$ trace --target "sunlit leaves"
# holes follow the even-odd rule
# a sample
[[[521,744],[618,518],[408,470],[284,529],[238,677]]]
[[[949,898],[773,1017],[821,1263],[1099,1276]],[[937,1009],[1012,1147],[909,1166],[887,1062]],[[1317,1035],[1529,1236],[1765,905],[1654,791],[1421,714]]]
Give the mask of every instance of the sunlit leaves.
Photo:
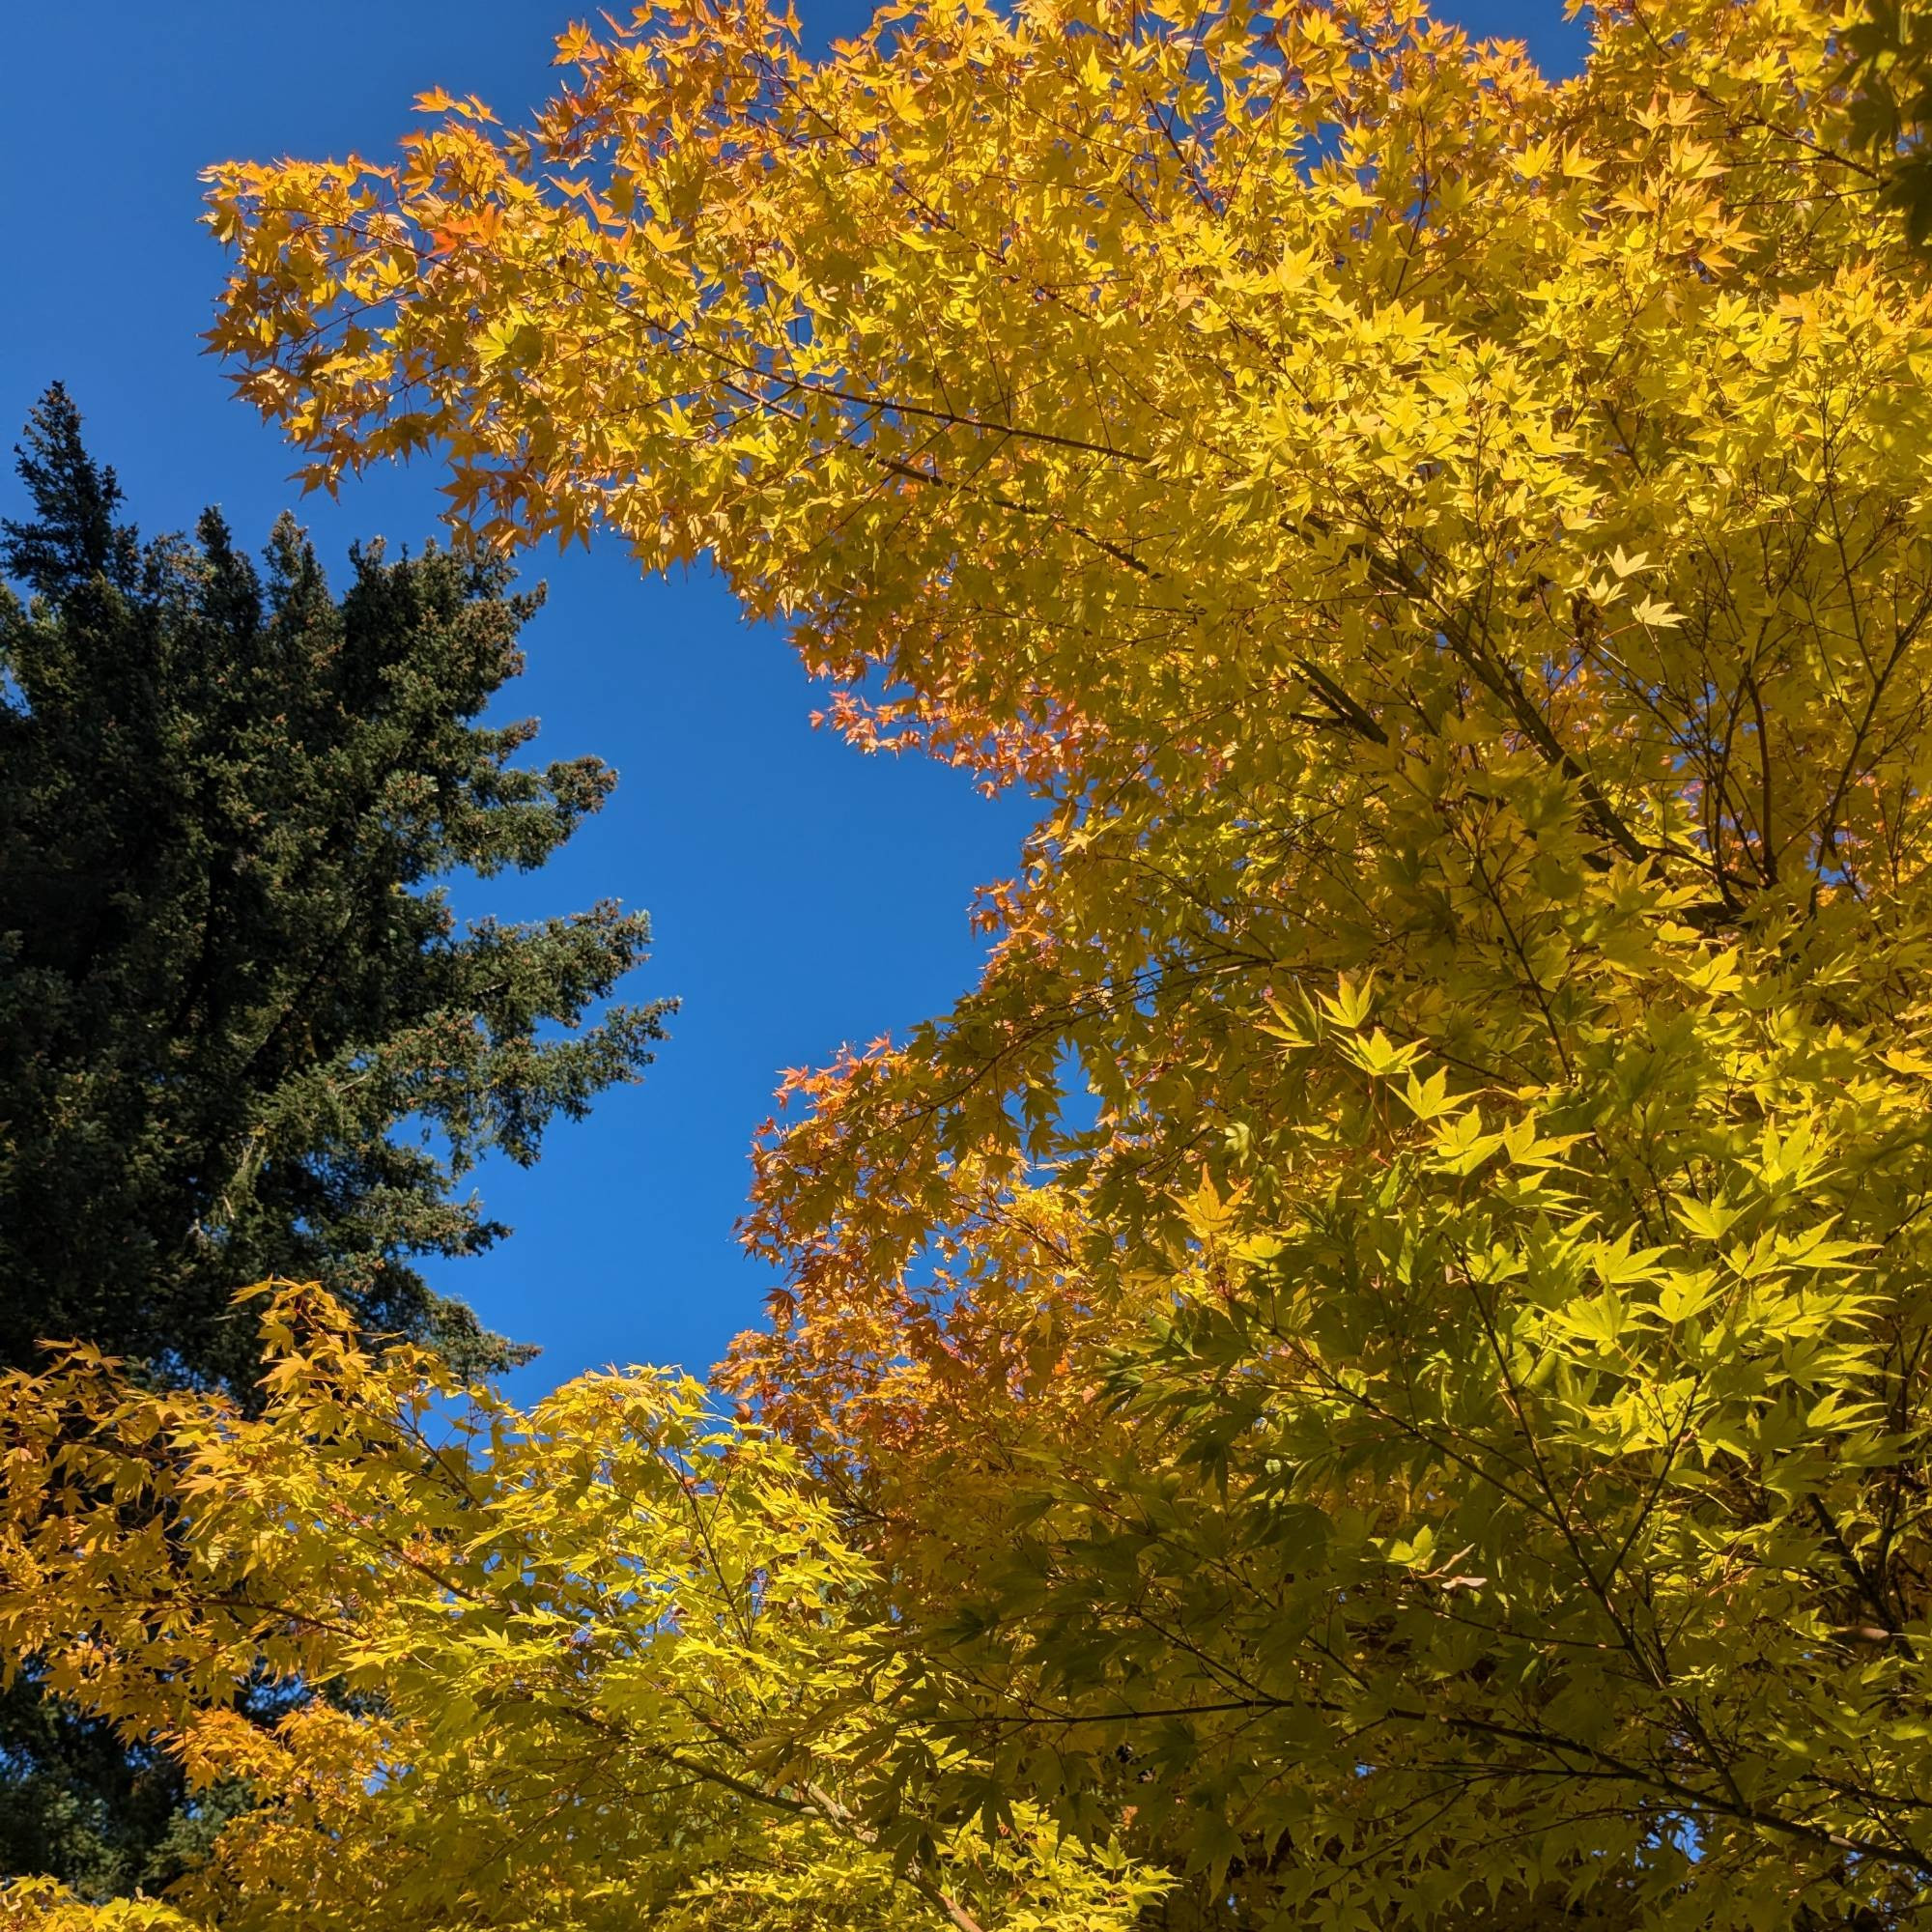
[[[267,1407],[254,1417],[220,1399],[152,1392],[81,1349],[41,1378],[0,1382],[7,1509],[0,1534],[0,1635],[12,1664],[31,1659],[60,1691],[181,1755],[195,1790],[242,1778],[257,1803],[221,1835],[213,1862],[177,1889],[180,1914],[99,1914],[29,1887],[0,1899],[28,1923],[222,1927],[442,1923],[459,1903],[468,1923],[509,1926],[871,1927],[986,1922],[1039,1932],[1110,1932],[1160,1885],[1106,1847],[1086,1855],[1010,1803],[999,1836],[868,1815],[867,1772],[895,1671],[865,1640],[861,1612],[876,1579],[784,1449],[724,1422],[691,1379],[648,1371],[585,1377],[523,1413],[406,1349],[375,1359],[351,1341],[341,1311],[315,1293],[278,1284],[264,1306]],[[269,1732],[232,1710],[241,1687],[265,1675],[290,1688],[292,1713]]]
[[[1910,81],[1906,24],[1873,38],[1807,0],[1605,9],[1584,75],[1555,87],[1515,47],[1474,44],[1416,11],[1039,2],[1009,11],[908,7],[822,61],[756,3],[572,32],[570,84],[525,136],[451,109],[398,162],[216,169],[212,212],[235,263],[213,341],[323,479],[429,441],[449,456],[452,510],[486,544],[614,527],[650,566],[705,554],[843,690],[830,715],[863,748],[918,742],[1040,800],[1018,875],[987,894],[985,976],[944,1020],[787,1083],[787,1120],[761,1147],[751,1236],[788,1267],[772,1332],[739,1344],[725,1380],[800,1447],[879,1570],[906,1739],[893,1773],[961,1810],[1029,1800],[1175,1872],[1174,1923],[1780,1926],[1904,1922],[1932,1881],[1932,1830],[1918,1782],[1925,1733],[1928,1063],[1932,328],[1922,265],[1882,197],[1872,103]]]

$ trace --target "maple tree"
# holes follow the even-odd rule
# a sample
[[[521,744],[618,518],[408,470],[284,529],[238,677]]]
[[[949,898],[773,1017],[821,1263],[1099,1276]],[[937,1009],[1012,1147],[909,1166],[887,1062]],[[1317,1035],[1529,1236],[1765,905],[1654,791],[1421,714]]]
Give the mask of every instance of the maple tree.
[[[1162,1881],[1023,1820],[997,1838],[867,1825],[852,1806],[892,1710],[892,1661],[868,1647],[860,1609],[876,1581],[784,1447],[733,1428],[691,1378],[645,1370],[581,1377],[524,1413],[412,1345],[375,1353],[358,1342],[343,1306],[311,1286],[263,1285],[264,1403],[252,1415],[226,1396],[158,1391],[88,1348],[71,1349],[41,1378],[0,1378],[8,1505],[0,1534],[0,1628],[12,1656],[37,1659],[57,1690],[133,1734],[164,1738],[199,1791],[239,1780],[253,1801],[166,1902],[88,1907],[47,1882],[14,1888],[10,1904],[43,1924],[361,1928],[373,1923],[785,1928],[942,1926],[972,1932],[992,1905],[1019,1932],[1116,1932]],[[239,1717],[235,1697],[264,1676],[291,1688],[290,1713],[270,1730]]]
[[[1925,132],[1932,124],[1932,19],[1909,0],[1866,0],[1846,9],[1833,33],[1848,61],[1844,81],[1854,105],[1847,159],[1878,186],[1884,204],[1901,210],[1909,240],[1921,249],[1932,240],[1932,155],[1925,146]]]
[[[1932,1892],[1928,1684],[1928,758],[1932,294],[1880,147],[1909,128],[1909,73],[1877,104],[1857,19],[1801,0],[1606,7],[1580,77],[1552,83],[1515,45],[1473,43],[1412,6],[902,5],[821,60],[757,0],[660,9],[559,43],[568,80],[528,132],[438,95],[400,162],[226,164],[212,175],[213,221],[237,257],[213,340],[326,484],[384,456],[441,450],[456,519],[488,546],[620,531],[648,567],[710,553],[753,614],[784,620],[856,744],[923,747],[1040,800],[1021,875],[987,893],[984,978],[943,1020],[790,1083],[791,1116],[763,1142],[750,1235],[790,1269],[769,1330],[739,1342],[723,1383],[786,1439],[867,1572],[894,1720],[867,1829],[1027,1809],[1168,1875],[1151,1924],[1903,1925]]]

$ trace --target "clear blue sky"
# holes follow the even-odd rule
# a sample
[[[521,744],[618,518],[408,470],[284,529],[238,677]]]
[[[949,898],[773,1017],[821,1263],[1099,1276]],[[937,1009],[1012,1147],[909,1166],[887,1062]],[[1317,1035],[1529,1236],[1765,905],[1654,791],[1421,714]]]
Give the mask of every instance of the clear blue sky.
[[[734,1331],[756,1321],[768,1280],[732,1237],[749,1176],[747,1148],[780,1073],[943,1009],[974,977],[980,950],[965,920],[973,886],[1013,870],[1025,802],[981,800],[962,776],[915,759],[865,758],[807,724],[813,694],[781,637],[745,627],[723,590],[702,579],[644,582],[613,544],[526,564],[550,583],[550,605],[525,636],[531,667],[499,709],[542,719],[536,755],[600,754],[622,775],[616,798],[544,872],[465,889],[460,911],[533,918],[612,895],[652,912],[656,952],[627,991],[679,994],[684,1008],[645,1084],[608,1095],[587,1122],[555,1128],[537,1169],[486,1168],[478,1180],[491,1210],[516,1230],[492,1255],[440,1268],[438,1280],[497,1327],[545,1350],[518,1380],[528,1392],[610,1360],[710,1364]],[[0,37],[0,253],[11,269],[0,311],[0,450],[49,380],[65,381],[87,418],[93,451],[115,466],[144,531],[185,527],[206,501],[221,503],[240,540],[255,546],[293,493],[288,451],[228,390],[198,343],[221,271],[220,252],[197,226],[199,168],[219,157],[390,153],[417,91],[478,94],[510,120],[549,92],[551,40],[574,15],[566,0],[58,0],[12,9]],[[436,527],[438,473],[422,465],[376,475],[298,506],[333,568],[357,534],[416,543]],[[1442,10],[1476,32],[1521,34],[1548,68],[1574,67],[1583,39],[1553,0],[1452,0]],[[870,11],[856,0],[800,0],[809,32],[819,41],[858,30]],[[11,470],[0,483],[0,514],[17,510]]]

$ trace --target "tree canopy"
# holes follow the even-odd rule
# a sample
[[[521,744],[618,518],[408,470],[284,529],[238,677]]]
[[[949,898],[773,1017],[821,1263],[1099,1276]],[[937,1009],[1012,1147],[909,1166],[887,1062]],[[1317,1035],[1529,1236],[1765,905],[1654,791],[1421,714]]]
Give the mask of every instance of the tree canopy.
[[[585,1015],[643,955],[649,922],[611,903],[535,926],[457,926],[440,882],[456,871],[539,867],[608,796],[615,776],[595,757],[518,768],[535,724],[482,724],[483,708],[521,667],[515,639],[534,602],[507,594],[508,571],[440,549],[391,558],[380,544],[355,553],[353,588],[338,603],[295,522],[278,523],[259,572],[211,510],[194,536],[142,544],[121,517],[119,484],[82,446],[78,412],[57,386],[36,411],[19,462],[33,515],[5,524],[0,561],[31,597],[0,601],[0,1361],[31,1366],[42,1337],[78,1338],[153,1364],[170,1378],[251,1385],[256,1339],[230,1305],[237,1285],[281,1271],[323,1279],[370,1330],[432,1338],[483,1365],[508,1356],[461,1305],[430,1292],[411,1257],[473,1253],[504,1232],[452,1189],[486,1151],[533,1161],[546,1123],[647,1065],[666,1003]]]
[[[1117,1853],[1085,1853],[1036,1818],[996,1837],[873,1831],[848,1802],[879,1752],[897,1670],[856,1614],[877,1580],[782,1445],[734,1429],[691,1378],[648,1370],[580,1378],[525,1413],[412,1348],[372,1355],[320,1292],[276,1283],[261,1307],[268,1402],[252,1416],[222,1397],[165,1394],[132,1385],[92,1350],[73,1350],[42,1378],[0,1380],[11,1478],[0,1546],[0,1629],[11,1648],[42,1659],[54,1684],[138,1733],[163,1733],[196,1779],[245,1778],[256,1801],[164,1909],[108,1909],[109,1924],[363,1928],[375,1922],[698,1928],[895,1928],[923,1921],[969,1932],[980,1919],[1032,1932],[1122,1932],[1162,1883]],[[264,1671],[340,1693],[300,1707],[271,1731],[236,1720],[229,1702]],[[14,1895],[56,1924],[98,1918],[40,1886]]]
[[[514,639],[534,600],[507,595],[508,571],[433,548],[412,558],[365,548],[340,603],[293,521],[277,524],[259,572],[211,510],[194,536],[142,544],[124,517],[117,480],[85,452],[74,404],[56,386],[36,410],[19,461],[31,513],[0,530],[0,561],[30,599],[0,593],[0,1365],[34,1366],[43,1338],[78,1339],[140,1362],[155,1378],[251,1394],[259,1364],[253,1324],[231,1305],[237,1285],[282,1269],[326,1281],[366,1332],[424,1339],[475,1370],[528,1357],[426,1283],[415,1259],[474,1253],[505,1232],[455,1189],[485,1152],[532,1161],[551,1117],[579,1114],[611,1083],[638,1077],[662,1031],[665,1003],[591,1010],[643,955],[648,922],[611,903],[535,926],[457,926],[440,882],[457,870],[539,866],[607,796],[615,776],[594,758],[518,767],[535,725],[478,722],[520,663]],[[185,1853],[180,1767],[15,1683],[0,1698],[0,1864],[105,1889],[164,1876]]]
[[[441,451],[458,518],[496,546],[612,527],[652,566],[709,552],[754,613],[784,618],[859,745],[917,743],[1040,802],[1020,872],[986,893],[987,971],[952,1011],[903,1039],[799,1077],[762,1148],[750,1235],[790,1270],[768,1329],[742,1339],[721,1377],[867,1566],[856,1599],[891,1720],[842,1805],[926,1868],[948,1831],[1054,1828],[1164,1879],[1148,1925],[1805,1927],[1912,1923],[1932,1892],[1928,1798],[1928,1027],[1932,298],[1845,19],[1805,0],[1603,8],[1582,75],[1554,84],[1515,44],[1476,43],[1414,7],[909,3],[819,59],[784,15],[748,4],[660,8],[559,43],[567,81],[527,131],[434,94],[401,159],[217,167],[211,218],[236,259],[213,341],[327,482],[388,455]]]

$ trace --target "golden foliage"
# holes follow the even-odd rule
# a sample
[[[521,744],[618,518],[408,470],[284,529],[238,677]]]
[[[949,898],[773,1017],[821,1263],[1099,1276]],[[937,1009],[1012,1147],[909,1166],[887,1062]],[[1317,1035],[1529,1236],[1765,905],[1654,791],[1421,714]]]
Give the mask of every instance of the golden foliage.
[[[212,219],[236,258],[214,341],[326,483],[383,456],[441,450],[456,519],[493,546],[615,528],[649,567],[705,554],[842,689],[834,721],[865,747],[918,743],[1040,800],[1021,874],[986,895],[987,972],[945,1020],[792,1084],[796,1114],[763,1144],[751,1234],[791,1268],[771,1332],[742,1341],[724,1379],[798,1449],[798,1483],[847,1548],[891,1724],[874,1816],[952,1823],[1029,1805],[1173,1874],[1163,1924],[1903,1925],[1927,1897],[1932,1833],[1919,1776],[1927,1731],[1928,951],[1928,297],[1921,261],[1885,205],[1838,20],[1808,0],[1673,0],[1604,11],[1583,75],[1552,85],[1513,45],[1474,44],[1413,6],[904,5],[822,61],[758,3],[666,7],[561,43],[565,85],[526,133],[440,99],[400,160],[216,168]]]

